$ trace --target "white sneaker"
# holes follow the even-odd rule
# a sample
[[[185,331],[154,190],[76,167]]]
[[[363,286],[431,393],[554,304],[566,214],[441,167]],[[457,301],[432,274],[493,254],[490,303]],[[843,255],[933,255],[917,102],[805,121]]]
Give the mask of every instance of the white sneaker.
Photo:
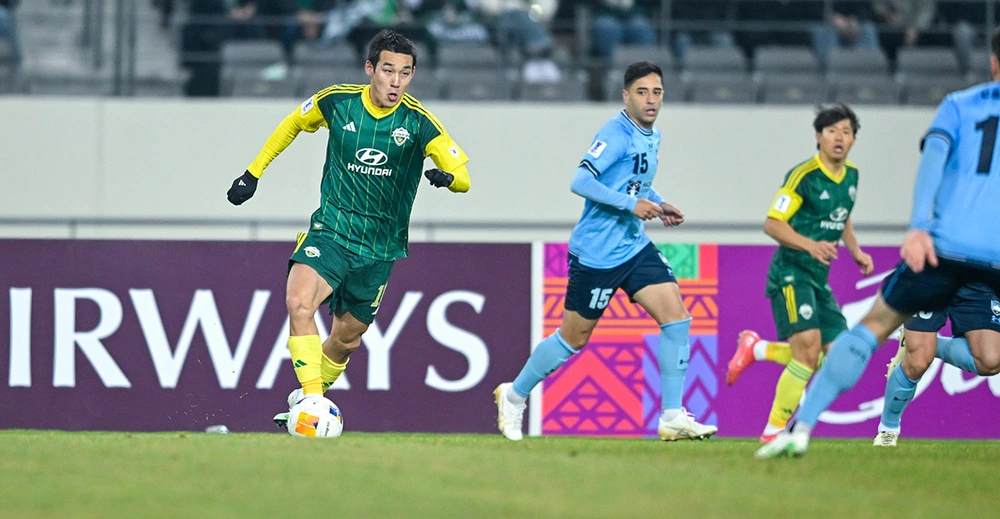
[[[514,441],[519,441],[523,439],[522,429],[523,413],[527,405],[517,406],[509,402],[507,395],[509,391],[512,391],[512,383],[502,383],[493,391],[498,414],[497,423],[499,431],[508,439]]]
[[[899,435],[899,433],[892,431],[880,431],[874,439],[873,446],[882,447],[893,447],[897,446],[897,442]]]
[[[887,365],[886,380],[890,377],[895,367],[900,363],[901,363],[905,355],[905,328],[901,333],[898,351],[892,359]]]
[[[668,441],[674,441],[684,439],[706,439],[717,433],[718,429],[714,426],[701,424],[695,421],[693,415],[683,408],[681,408],[680,413],[672,419],[668,421],[664,421],[662,417],[659,420],[657,432],[661,440]]]
[[[755,458],[760,459],[767,459],[788,456],[799,457],[805,454],[808,447],[809,439],[809,433],[801,431],[797,432],[793,430],[792,432],[782,432],[769,443],[759,448],[755,454]]]

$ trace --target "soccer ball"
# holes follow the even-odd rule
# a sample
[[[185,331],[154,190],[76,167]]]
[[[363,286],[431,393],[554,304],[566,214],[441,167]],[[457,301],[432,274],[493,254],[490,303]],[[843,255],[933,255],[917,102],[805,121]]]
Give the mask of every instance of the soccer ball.
[[[340,436],[343,430],[343,420],[340,410],[337,405],[327,398],[317,395],[310,395],[295,403],[290,410],[286,427],[288,432],[292,436],[314,438],[335,438]]]

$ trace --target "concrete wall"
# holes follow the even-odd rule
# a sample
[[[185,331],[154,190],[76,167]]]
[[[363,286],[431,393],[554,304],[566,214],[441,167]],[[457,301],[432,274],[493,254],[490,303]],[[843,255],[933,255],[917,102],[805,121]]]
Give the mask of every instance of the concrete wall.
[[[102,238],[289,239],[317,204],[325,131],[303,135],[271,165],[252,200],[238,209],[225,202],[225,190],[250,162],[274,127],[299,101],[232,101],[47,99],[0,97],[0,237],[30,236]],[[599,127],[619,110],[621,105],[463,104],[426,102],[471,157],[472,191],[462,196],[421,186],[412,217],[414,240],[526,241],[536,239],[565,240],[582,204],[568,187],[576,166]],[[657,122],[663,135],[656,189],[688,214],[687,230],[650,229],[656,239],[666,241],[768,242],[758,230],[774,193],[789,168],[813,154],[812,107],[667,105]],[[854,218],[863,239],[881,243],[897,243],[909,213],[912,184],[919,158],[917,143],[933,117],[933,110],[892,107],[857,107],[863,126],[850,158],[860,166],[862,178]],[[75,220],[71,225],[51,218]],[[152,226],[138,221],[156,219]]]

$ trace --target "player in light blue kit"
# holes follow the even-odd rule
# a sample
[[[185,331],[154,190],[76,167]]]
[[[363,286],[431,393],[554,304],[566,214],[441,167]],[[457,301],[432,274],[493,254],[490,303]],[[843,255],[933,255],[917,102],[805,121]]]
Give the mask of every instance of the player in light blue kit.
[[[997,131],[1000,120],[1000,36],[999,29],[991,39],[991,70],[994,81],[949,94],[939,107],[935,118],[922,143],[922,157],[917,177],[909,229],[900,249],[902,261],[893,274],[886,278],[874,306],[856,327],[838,337],[830,349],[826,362],[814,377],[791,430],[755,452],[758,458],[772,458],[787,455],[800,456],[807,450],[810,434],[820,415],[842,393],[856,384],[874,351],[903,322],[918,311],[942,311],[962,285],[980,281],[996,293],[1000,292],[1000,168],[997,164]],[[952,354],[973,357],[966,343],[965,351]]]
[[[668,227],[683,223],[684,214],[663,199],[651,186],[657,170],[660,132],[653,126],[663,100],[662,70],[650,62],[636,62],[625,70],[623,97],[625,109],[603,126],[581,161],[571,186],[573,192],[585,198],[583,214],[572,232],[569,243],[569,276],[562,326],[538,344],[515,380],[498,386],[494,392],[498,413],[498,427],[507,439],[522,440],[522,420],[527,396],[535,386],[585,346],[615,291],[620,288],[635,302],[642,306],[659,325],[661,330],[658,349],[662,388],[662,411],[657,432],[662,440],[705,439],[716,433],[717,427],[700,424],[680,405],[689,354],[689,334],[691,319],[682,301],[679,288],[670,266],[645,233],[642,221],[658,218]]]

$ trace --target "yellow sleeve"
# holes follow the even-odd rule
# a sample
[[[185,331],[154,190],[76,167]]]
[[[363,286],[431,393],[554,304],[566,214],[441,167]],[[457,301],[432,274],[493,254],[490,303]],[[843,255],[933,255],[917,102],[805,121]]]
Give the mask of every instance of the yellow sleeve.
[[[803,202],[802,197],[793,190],[783,186],[777,193],[767,214],[767,217],[787,222],[798,210],[801,206]]]
[[[312,133],[316,131],[321,127],[327,127],[327,123],[316,101],[315,94],[282,120],[269,137],[261,150],[247,169],[255,177],[260,178],[268,165],[285,149],[291,144],[301,131]]]
[[[428,143],[424,150],[424,157],[431,157],[437,167],[453,175],[454,180],[448,189],[453,192],[467,192],[471,186],[471,180],[466,165],[468,158],[463,151],[446,132],[442,132]]]

